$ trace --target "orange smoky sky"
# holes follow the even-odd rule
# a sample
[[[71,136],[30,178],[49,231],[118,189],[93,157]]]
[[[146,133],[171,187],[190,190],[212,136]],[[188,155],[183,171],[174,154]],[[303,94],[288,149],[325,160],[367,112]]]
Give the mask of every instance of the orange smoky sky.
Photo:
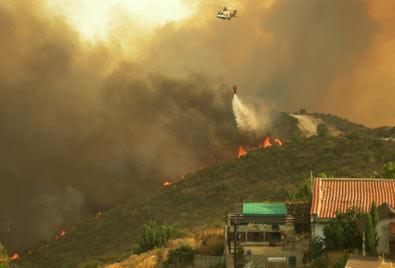
[[[239,85],[245,97],[257,99],[272,109],[290,111],[303,108],[314,111],[333,113],[370,126],[391,125],[395,124],[395,116],[392,101],[395,92],[393,71],[395,67],[394,54],[394,46],[395,34],[393,13],[395,9],[393,1],[299,1],[232,1],[230,8],[238,8],[240,16],[231,21],[220,21],[215,17],[216,11],[222,7],[214,1],[196,1],[190,0],[183,2],[194,12],[178,21],[172,22],[160,27],[144,41],[145,45],[136,54],[144,55],[138,62],[148,71],[165,73],[171,76],[179,76],[189,72],[196,72],[209,77],[221,77],[226,83]],[[122,31],[115,34],[126,36]]]

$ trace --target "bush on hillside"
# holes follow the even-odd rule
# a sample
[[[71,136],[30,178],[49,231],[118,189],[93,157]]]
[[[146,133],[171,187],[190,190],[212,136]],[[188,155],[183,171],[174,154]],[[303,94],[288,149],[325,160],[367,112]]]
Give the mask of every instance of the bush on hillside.
[[[317,126],[317,135],[321,137],[329,137],[330,135],[330,129],[328,125],[329,124],[323,123],[322,123]]]
[[[395,163],[391,161],[385,164],[384,164],[379,174],[379,177],[390,179],[395,179]]]
[[[137,253],[142,253],[157,247],[163,246],[168,240],[180,236],[180,233],[177,228],[173,225],[159,225],[154,222],[150,222],[144,225],[143,231],[139,237],[139,244],[137,249]]]
[[[195,256],[195,252],[193,250],[190,246],[185,246],[185,245],[178,248],[169,251],[168,256],[168,258],[166,262],[167,266],[174,267],[174,266],[179,267],[184,267],[188,265],[193,264]]]

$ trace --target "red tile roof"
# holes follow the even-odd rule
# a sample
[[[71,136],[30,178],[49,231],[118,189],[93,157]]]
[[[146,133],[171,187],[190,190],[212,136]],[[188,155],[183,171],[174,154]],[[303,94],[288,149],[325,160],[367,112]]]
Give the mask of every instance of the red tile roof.
[[[385,202],[392,207],[395,207],[395,180],[381,179],[360,179],[338,178],[329,179],[317,178],[313,179],[312,192],[313,192],[312,199],[311,214],[315,215],[319,218],[334,218],[337,210],[343,212],[352,207],[360,208],[363,212],[367,212],[370,208],[372,202],[375,200],[378,206]]]

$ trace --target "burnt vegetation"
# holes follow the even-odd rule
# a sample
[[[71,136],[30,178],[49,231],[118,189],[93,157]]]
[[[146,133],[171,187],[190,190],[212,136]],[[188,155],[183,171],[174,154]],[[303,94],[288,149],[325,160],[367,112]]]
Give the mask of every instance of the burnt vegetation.
[[[319,135],[306,138],[294,133],[283,146],[273,146],[267,149],[250,150],[246,156],[205,168],[193,174],[186,175],[184,180],[175,183],[170,187],[164,188],[145,197],[133,197],[128,201],[103,213],[99,219],[90,219],[69,230],[63,239],[40,242],[32,250],[32,255],[22,258],[24,267],[86,267],[123,260],[132,253],[138,244],[138,238],[147,222],[154,221],[160,224],[170,224],[187,233],[193,233],[204,228],[223,226],[226,213],[232,209],[232,205],[244,201],[286,201],[289,193],[303,186],[311,171],[317,176],[323,172],[329,177],[377,177],[382,171],[382,167],[395,159],[395,142],[388,140],[384,140],[369,132],[353,127],[342,136]]]

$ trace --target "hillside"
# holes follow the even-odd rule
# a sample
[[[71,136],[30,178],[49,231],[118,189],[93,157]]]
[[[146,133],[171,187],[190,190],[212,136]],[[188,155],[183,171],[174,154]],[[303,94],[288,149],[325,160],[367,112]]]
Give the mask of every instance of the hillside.
[[[64,237],[40,243],[32,249],[32,254],[23,256],[22,267],[96,267],[100,264],[115,262],[127,258],[133,250],[134,242],[143,224],[151,220],[176,224],[188,231],[211,226],[221,226],[224,222],[226,212],[230,210],[233,204],[242,200],[259,201],[279,201],[287,199],[287,191],[293,190],[309,176],[311,170],[315,175],[323,171],[330,176],[353,177],[373,177],[384,163],[395,160],[395,142],[375,138],[363,132],[352,132],[342,137],[320,136],[305,137],[295,136],[281,146],[274,146],[270,148],[249,151],[247,156],[222,163],[186,176],[184,180],[175,183],[170,187],[162,189],[145,198],[134,198],[106,212],[100,217],[90,219],[72,228],[67,229]]]

